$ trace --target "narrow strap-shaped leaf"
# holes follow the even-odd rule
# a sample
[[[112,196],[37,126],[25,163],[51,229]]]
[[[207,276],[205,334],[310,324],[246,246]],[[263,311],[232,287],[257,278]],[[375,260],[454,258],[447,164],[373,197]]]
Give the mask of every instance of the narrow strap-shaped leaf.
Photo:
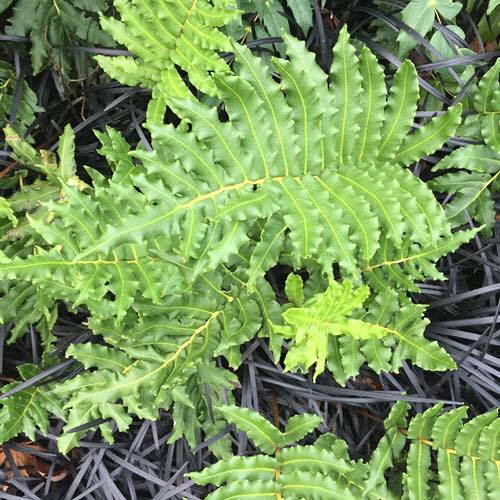
[[[281,473],[286,474],[291,473],[297,470],[307,472],[324,474],[329,476],[338,477],[338,474],[345,474],[353,469],[353,465],[349,463],[344,459],[335,455],[333,451],[317,449],[319,447],[308,445],[310,446],[297,446],[283,449],[277,457],[281,467]]]
[[[481,433],[479,443],[478,454],[481,459],[500,462],[500,418],[496,418],[489,426],[484,428]]]
[[[395,74],[394,79],[389,95],[385,111],[383,128],[378,157],[379,160],[389,160],[393,159],[400,147],[401,142],[408,132],[412,124],[416,109],[418,97],[418,85],[416,71],[414,66],[408,59],[400,67]]]
[[[403,307],[396,323],[388,328],[396,338],[398,343],[393,355],[392,363],[393,369],[397,369],[401,366],[404,359],[411,359],[416,365],[428,370],[439,371],[454,369],[456,366],[454,361],[448,353],[436,342],[427,340],[424,335],[424,329],[429,320],[421,319],[422,310],[412,305]]]
[[[463,425],[463,421],[467,416],[468,407],[462,405],[461,407],[454,409],[442,414],[437,418],[432,430],[431,437],[434,449],[444,448],[447,449],[453,449],[455,445],[455,440],[459,432]]]
[[[430,447],[420,441],[411,442],[407,458],[407,482],[408,498],[412,500],[427,500],[429,497],[429,469],[431,461]]]
[[[338,262],[340,267],[344,270],[347,276],[351,275],[355,278],[359,276],[359,267],[356,261],[355,254],[356,245],[351,240],[349,233],[349,225],[340,222],[351,217],[345,212],[355,209],[350,202],[342,197],[342,191],[330,192],[318,179],[307,176],[298,182],[304,190],[311,204],[319,213],[323,229],[321,246],[318,250],[318,261],[323,267],[326,273],[330,273],[332,262]],[[372,221],[368,220],[359,221],[364,223]],[[366,233],[370,228],[365,229]]]
[[[477,112],[481,114],[480,118],[481,133],[487,145],[500,154],[500,120],[499,116],[500,102],[500,63],[498,60],[485,74],[480,81],[478,85],[478,89],[474,97],[474,106]]]
[[[483,429],[496,419],[498,414],[498,410],[494,410],[476,417],[465,424],[461,429],[456,439],[455,450],[459,455],[477,457],[479,452],[480,438]]]
[[[65,126],[64,133],[60,136],[58,149],[59,165],[59,169],[58,174],[63,181],[66,181],[76,173],[76,164],[74,154],[74,150],[75,146],[74,142],[75,138],[73,131],[69,124]]]
[[[344,371],[342,360],[342,356],[340,350],[340,338],[336,336],[329,336],[327,340],[328,341],[327,358],[327,364],[328,368],[336,382],[343,386],[344,386],[349,378]]]
[[[264,103],[252,87],[242,79],[234,76],[219,77],[215,75],[214,79],[223,99],[233,127],[238,131],[241,138],[241,143],[246,155],[250,156],[253,169],[261,179],[270,176],[272,167],[276,162],[276,151],[271,147],[272,124],[269,119],[269,115],[265,111]]]
[[[500,490],[500,467],[498,462],[493,462],[490,461],[483,463],[484,476],[486,484],[487,496],[488,500],[494,500],[498,497]]]
[[[460,479],[467,499],[476,500],[487,500],[488,492],[486,488],[486,482],[484,472],[484,467],[485,463],[475,457],[464,456],[461,463],[460,474]]]
[[[429,498],[429,469],[431,461],[431,447],[422,441],[429,439],[436,418],[442,408],[443,404],[437,404],[424,412],[416,415],[411,421],[407,433],[408,438],[413,440],[410,446],[407,459],[407,486],[409,494],[409,498],[417,500],[424,500]]]
[[[332,202],[342,210],[342,218],[349,226],[349,237],[358,247],[359,258],[363,262],[368,262],[375,253],[379,245],[379,239],[380,235],[379,226],[379,221],[372,205],[366,202],[367,198],[359,191],[335,175],[324,175],[316,180],[323,190],[327,192]]]
[[[361,105],[363,110],[359,118],[361,128],[359,132],[360,143],[356,146],[356,150],[354,156],[357,161],[369,160],[377,157],[381,136],[381,130],[383,121],[386,93],[387,92],[385,83],[383,70],[379,64],[377,59],[367,47],[362,47],[360,55],[359,69],[362,81]]]
[[[477,172],[494,174],[500,170],[500,154],[496,153],[493,149],[483,145],[469,145],[467,146],[458,148],[448,155],[433,167],[433,171],[441,170],[449,168],[457,168]]]
[[[261,415],[246,408],[242,408],[235,406],[226,405],[218,407],[217,409],[229,423],[234,423],[239,430],[246,432],[249,437],[259,449],[268,454],[272,454],[279,446],[281,439],[281,435],[280,431]]]
[[[490,112],[484,116],[480,118],[481,133],[484,139],[485,143],[493,149],[498,152],[500,151],[500,125],[499,112],[498,111],[494,112]],[[497,92],[500,94],[500,91]]]
[[[319,212],[307,195],[301,187],[300,183],[288,177],[286,177],[274,186],[282,209],[283,217],[290,230],[290,238],[292,242],[293,249],[292,254],[298,264],[301,258],[306,258],[314,255],[321,240],[321,234],[324,228],[315,222],[319,219]]]
[[[474,96],[474,108],[480,113],[485,113],[490,112],[498,114],[500,107],[500,60],[497,60],[495,64],[483,75],[478,85],[478,89]],[[498,120],[498,115],[496,119]]]
[[[398,459],[406,442],[404,435],[396,428],[390,428],[382,438],[372,455],[369,462],[370,468],[369,473],[364,485],[365,489],[364,496],[366,497],[368,493],[381,485],[385,485],[385,480],[384,475],[385,471],[393,465],[395,460]]]
[[[283,433],[283,438],[282,442],[284,446],[298,441],[311,432],[320,424],[322,418],[317,415],[309,414],[294,415],[288,420]]]
[[[233,177],[238,180],[244,180],[248,179],[249,165],[249,159],[245,159],[245,155],[241,148],[240,137],[238,133],[231,127],[229,123],[222,123],[219,121],[216,109],[207,107],[196,101],[192,100],[173,100],[178,110],[182,112],[183,117],[188,118],[193,124],[193,130],[198,139],[210,148],[216,161],[230,171]],[[239,175],[235,175],[238,171]]]
[[[338,130],[334,144],[337,157],[340,164],[346,164],[349,158],[353,155],[357,137],[361,128],[358,122],[359,116],[362,112],[362,108],[359,102],[362,93],[361,80],[359,69],[359,61],[354,48],[350,41],[350,37],[345,24],[339,34],[339,38],[333,50],[333,63],[331,69],[332,82],[329,89],[333,95],[335,114],[335,119],[338,123]]]
[[[424,156],[432,153],[441,147],[448,138],[453,135],[456,129],[461,122],[461,103],[450,108],[442,115],[435,117],[428,123],[418,128],[416,132],[407,136],[401,144],[394,158],[398,162],[404,165],[409,165]]]
[[[341,361],[344,373],[347,378],[348,379],[357,375],[361,366],[366,361],[361,350],[361,344],[358,339],[348,336],[343,336],[339,338],[339,349],[341,357]]]
[[[392,320],[392,316],[400,307],[396,292],[389,290],[385,290],[383,294],[377,293],[371,296],[365,306],[369,312],[366,320],[371,321],[381,326],[385,326]],[[391,367],[390,363],[392,352],[390,344],[391,339],[387,338],[381,342],[376,337],[362,342],[361,350],[370,367],[376,372],[389,371]]]
[[[417,414],[411,421],[407,431],[407,435],[409,439],[420,440],[427,439],[428,441],[431,437],[431,433],[437,417],[444,405],[440,402],[422,413]]]
[[[378,217],[381,227],[385,230],[388,237],[393,241],[396,246],[400,246],[402,242],[402,236],[406,223],[402,216],[399,202],[395,196],[399,186],[397,180],[393,178],[388,180],[388,185],[384,185],[381,180],[374,176],[374,169],[371,170],[360,167],[349,166],[340,170],[337,175],[343,183],[347,184],[351,187],[358,193],[368,200]]]
[[[463,488],[460,479],[461,478],[459,457],[450,450],[440,448],[438,451],[438,469],[439,483],[438,488],[439,494],[439,498],[443,500],[464,500]]]

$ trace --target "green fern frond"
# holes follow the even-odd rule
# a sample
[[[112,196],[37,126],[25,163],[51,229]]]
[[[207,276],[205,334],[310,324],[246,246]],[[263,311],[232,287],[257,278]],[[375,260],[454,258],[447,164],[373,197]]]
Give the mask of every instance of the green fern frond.
[[[110,77],[128,85],[139,85],[153,89],[153,99],[149,108],[149,117],[162,122],[166,104],[173,97],[187,98],[191,95],[176,67],[180,68],[188,74],[190,80],[200,91],[213,95],[216,90],[209,72],[228,73],[230,68],[216,52],[231,50],[230,39],[218,29],[233,20],[238,15],[235,0],[216,0],[212,2],[205,0],[114,0],[113,3],[120,16],[120,20],[101,15],[101,24],[104,30],[112,36],[114,40],[124,45],[133,53],[135,57],[117,56],[119,57],[96,56],[97,62]]]
[[[434,179],[430,184],[431,188],[438,192],[447,193],[453,196],[452,200],[445,207],[448,218],[454,227],[467,223],[470,217],[485,226],[485,231],[490,234],[495,220],[494,204],[491,193],[499,190],[500,184],[498,178],[500,174],[500,64],[498,60],[484,75],[481,79],[474,94],[474,113],[472,117],[475,121],[485,145],[470,145],[458,148],[438,163],[433,170],[437,171],[448,170],[449,172]]]
[[[40,220],[47,216],[47,208],[43,205],[51,200],[62,199],[64,195],[64,185],[69,184],[82,188],[86,185],[75,175],[76,169],[74,158],[74,137],[71,127],[67,126],[59,141],[58,158],[46,151],[37,152],[27,141],[23,139],[11,128],[7,126],[4,130],[6,140],[13,152],[13,158],[20,166],[25,167],[14,179],[15,184],[19,184],[19,188],[2,201],[3,210],[0,216],[2,236],[0,240],[0,260],[5,261],[14,258],[23,258],[36,252],[37,246],[46,243],[36,229],[40,224]],[[3,280],[0,286],[3,306],[0,312],[0,323],[5,324],[12,320],[14,324],[7,342],[12,343],[25,333],[28,325],[35,325],[42,335],[43,346],[48,347],[53,340],[51,330],[57,315],[57,306],[54,300],[41,291],[42,284],[38,285],[31,281],[15,280]],[[39,176],[28,184],[24,179],[27,175],[26,168],[34,172]]]
[[[430,499],[495,498],[500,492],[500,447],[498,443],[500,419],[494,411],[478,416],[463,424],[468,408],[462,407],[443,413],[441,403],[407,421],[409,405],[399,402],[392,409],[384,424],[385,433],[368,462],[351,460],[347,452],[347,444],[331,434],[324,434],[311,445],[293,445],[291,440],[282,441],[283,433],[255,411],[229,406],[219,408],[227,421],[236,425],[239,430],[246,432],[256,447],[266,453],[249,457],[230,457],[199,471],[187,475],[198,484],[212,484],[218,487],[206,499],[248,498],[248,492],[252,491],[252,496],[289,499],[295,498],[320,499],[345,498],[396,499],[401,498]],[[313,430],[318,423],[317,417],[308,414],[299,416],[308,424],[306,431],[297,436],[297,441]],[[391,479],[402,464],[406,469],[399,482],[392,480],[389,485],[385,475],[392,468]]]
[[[154,151],[133,150],[111,128],[99,135],[114,174],[109,180],[91,168],[92,188],[71,178],[62,181],[63,197],[44,203],[45,216],[27,221],[39,240],[30,254],[2,256],[0,278],[33,284],[46,299],[86,308],[90,314],[89,325],[109,346],[74,345],[68,353],[89,368],[82,374],[58,387],[70,412],[67,430],[96,418],[108,418],[112,407],[123,429],[129,413],[152,419],[161,408],[170,408],[190,416],[184,435],[194,436],[208,410],[200,387],[200,367],[213,368],[213,357],[223,354],[233,369],[240,363],[240,345],[257,334],[269,338],[271,349],[278,356],[285,336],[292,338],[293,367],[325,364],[342,384],[366,362],[376,370],[397,371],[407,358],[427,370],[453,369],[454,361],[442,348],[424,337],[423,307],[412,304],[406,296],[419,279],[441,277],[435,266],[438,259],[469,239],[477,230],[452,233],[445,213],[425,184],[404,167],[417,156],[430,154],[452,135],[460,120],[460,109],[456,106],[411,134],[412,117],[397,110],[411,108],[417,99],[414,67],[408,62],[402,65],[388,99],[376,58],[365,48],[357,54],[344,27],[335,48],[332,75],[324,74],[302,42],[285,35],[288,60],[273,60],[280,83],[271,75],[267,64],[244,47],[234,44],[235,74],[216,73],[211,81],[224,105],[228,119],[220,120],[218,110],[192,98],[170,100],[182,120],[178,127],[148,122]],[[310,278],[289,297],[298,304],[280,306],[264,274],[278,262],[307,272]],[[331,335],[322,332],[318,356],[308,356],[304,349],[317,308]],[[342,290],[347,296],[331,311],[326,310]],[[63,437],[62,450],[74,445],[78,436]],[[339,264],[341,283],[333,282],[333,266]],[[124,16],[132,22],[136,11],[132,8]],[[198,401],[191,409],[186,394]],[[365,146],[360,157],[358,141]],[[110,363],[97,362],[104,356]]]

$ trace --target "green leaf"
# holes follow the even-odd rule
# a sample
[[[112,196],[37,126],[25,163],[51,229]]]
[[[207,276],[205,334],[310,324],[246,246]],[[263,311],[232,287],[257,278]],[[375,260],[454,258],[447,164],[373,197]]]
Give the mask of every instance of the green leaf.
[[[302,414],[291,417],[288,421],[285,428],[282,441],[283,445],[288,445],[301,439],[311,432],[320,424],[321,420],[320,416],[309,414]]]
[[[327,290],[307,300],[302,307],[288,309],[282,314],[286,326],[274,326],[275,331],[295,340],[289,350],[284,364],[288,370],[303,366],[307,368],[317,362],[315,377],[323,372],[328,350],[328,335],[345,335],[360,339],[385,336],[386,332],[382,327],[350,317],[354,310],[361,307],[369,292],[367,288],[363,286],[353,291],[350,281],[345,281],[341,284],[331,279]]]
[[[340,164],[346,164],[353,154],[357,136],[360,131],[360,126],[356,120],[362,112],[362,108],[359,103],[362,95],[362,78],[359,71],[359,60],[355,52],[353,45],[349,42],[350,38],[345,24],[339,34],[339,38],[333,50],[334,59],[331,69],[332,82],[330,89],[333,95],[333,100],[336,114],[335,118],[338,123],[338,131],[336,135],[336,153]]]
[[[378,158],[381,160],[390,160],[394,158],[398,151],[401,142],[406,136],[412,124],[416,109],[418,97],[418,83],[416,77],[416,70],[413,64],[407,59],[398,69],[394,77],[393,84],[390,91],[386,106],[385,117],[379,149]]]
[[[198,484],[205,485],[209,483],[219,486],[224,483],[246,480],[253,482],[258,480],[265,481],[274,479],[276,471],[279,467],[279,463],[275,458],[261,455],[254,457],[232,457],[226,460],[220,461],[198,473],[190,473],[188,476]]]
[[[401,13],[403,21],[424,37],[431,29],[436,15],[438,13],[447,19],[453,19],[460,12],[462,5],[458,2],[450,0],[411,0]],[[398,36],[399,52],[400,57],[407,54],[417,43],[411,35],[401,30]]]
[[[309,1],[299,0],[289,0],[287,3],[292,12],[295,19],[297,23],[301,28],[304,34],[307,35],[308,31],[312,26],[312,10],[311,5]]]
[[[30,440],[35,440],[35,430],[39,430],[44,434],[48,433],[50,415],[55,415],[64,419],[65,413],[62,409],[62,401],[54,392],[54,383],[38,386],[30,386],[5,399],[0,400],[0,442],[4,443],[23,432]],[[34,365],[25,364],[17,368],[24,381],[40,373],[40,369]],[[1,388],[3,393],[17,386],[18,381]]]
[[[376,157],[381,139],[381,130],[383,125],[383,121],[386,93],[386,89],[383,70],[379,64],[377,59],[369,49],[362,47],[360,55],[360,72],[363,90],[361,96],[363,111],[360,122],[361,127],[359,136],[361,140],[357,157],[358,161],[362,161],[369,154]]]
[[[298,499],[303,498],[309,498],[317,500],[353,500],[357,497],[353,493],[328,476],[313,474],[306,472],[296,471],[296,472],[284,475],[281,479],[282,485],[281,490],[286,498]]]
[[[206,500],[215,500],[238,499],[245,500],[251,498],[257,498],[260,500],[275,500],[280,492],[280,487],[273,481],[267,481],[257,480],[251,481],[243,480],[241,481],[235,481],[218,489],[214,492],[206,496]]]
[[[489,0],[488,5],[488,7],[486,13],[487,15],[491,15],[498,5],[500,5],[500,0]]]
[[[259,414],[248,409],[235,406],[220,406],[216,410],[223,414],[224,418],[230,423],[234,423],[240,431],[244,431],[253,442],[257,448],[261,449],[265,453],[270,454],[274,453],[281,443],[282,436],[279,430],[275,427],[266,419]]]
[[[422,126],[413,134],[406,137],[395,156],[394,159],[405,165],[408,165],[422,157],[431,154],[442,146],[446,139],[453,135],[461,120],[461,105],[459,105],[449,108],[446,113],[434,118],[427,124]]]
[[[70,125],[66,125],[64,131],[59,140],[58,152],[59,160],[59,172],[60,178],[64,181],[66,181],[76,174],[76,164],[74,156],[75,138],[73,131]]]

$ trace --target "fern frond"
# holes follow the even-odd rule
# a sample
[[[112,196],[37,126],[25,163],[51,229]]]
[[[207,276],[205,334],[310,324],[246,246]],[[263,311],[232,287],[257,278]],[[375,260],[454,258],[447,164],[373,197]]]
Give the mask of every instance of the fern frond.
[[[200,366],[213,368],[213,356],[224,355],[233,368],[240,362],[240,344],[257,334],[268,337],[272,351],[278,356],[285,336],[293,339],[288,367],[328,366],[340,383],[357,374],[365,360],[376,370],[397,370],[407,358],[425,369],[442,370],[455,367],[450,355],[424,337],[423,307],[411,304],[405,295],[420,279],[441,277],[435,266],[438,259],[472,237],[474,231],[452,233],[447,216],[424,183],[403,166],[417,154],[427,154],[447,140],[457,123],[458,107],[414,133],[407,134],[413,122],[417,83],[412,63],[404,63],[386,102],[379,65],[367,48],[358,55],[344,27],[334,53],[331,84],[303,43],[285,36],[289,60],[273,59],[281,83],[271,76],[268,65],[244,47],[233,45],[235,74],[216,73],[210,81],[223,103],[228,118],[220,119],[219,110],[196,99],[168,98],[182,122],[176,127],[149,121],[154,151],[131,150],[115,130],[100,134],[103,152],[115,173],[110,179],[89,168],[93,186],[59,175],[57,167],[45,168],[61,186],[62,197],[44,203],[44,216],[26,219],[31,231],[37,235],[37,246],[28,254],[1,256],[0,277],[34,285],[45,299],[87,308],[90,314],[89,324],[114,352],[74,345],[68,353],[89,367],[83,374],[59,387],[70,413],[67,430],[93,418],[103,418],[112,407],[124,426],[127,412],[151,419],[162,408],[174,407],[193,422],[185,432],[192,437],[207,406],[198,390]],[[305,304],[280,305],[264,274],[277,263],[308,271],[309,278],[303,286],[303,299],[294,295],[289,298]],[[125,23],[146,23],[149,4],[119,0],[122,20],[109,23],[147,51],[165,40],[143,43]],[[94,362],[102,355],[127,364],[120,370]],[[63,163],[70,169],[70,140],[61,141]],[[310,320],[318,313],[327,329],[322,330]],[[333,281],[333,266],[338,264],[342,276],[338,283]],[[195,411],[186,402],[186,394],[196,395]],[[63,443],[64,450],[76,442],[74,434]],[[361,162],[356,140],[365,141]],[[151,67],[160,73],[158,56]],[[381,139],[381,149],[368,147]],[[160,16],[154,23],[168,22]],[[138,9],[145,15],[137,20]]]
[[[0,399],[0,441],[5,442],[16,436],[21,432],[27,435],[31,440],[36,440],[35,431],[38,430],[47,435],[50,415],[54,415],[64,419],[65,413],[62,409],[62,401],[54,392],[54,383],[40,386],[32,386],[24,389],[4,399]],[[16,368],[24,381],[40,373],[39,367],[30,364],[24,364]],[[1,387],[3,394],[20,384],[15,382]]]
[[[487,145],[470,145],[456,149],[437,164],[433,170],[437,171],[448,170],[450,171],[431,181],[430,186],[436,191],[449,194],[453,196],[452,200],[446,204],[446,212],[453,226],[456,227],[468,222],[469,218],[473,218],[479,223],[485,226],[485,231],[490,234],[495,218],[494,205],[491,193],[498,190],[500,170],[500,67],[498,60],[484,75],[481,79],[474,94],[474,108],[475,114],[471,117],[479,122],[482,138]]]
[[[216,89],[208,72],[229,73],[229,68],[216,52],[231,49],[230,39],[217,29],[231,22],[238,14],[234,0],[199,1],[183,0],[114,0],[113,3],[120,16],[120,20],[101,15],[101,24],[104,30],[111,35],[114,40],[124,45],[134,54],[135,58],[120,56],[116,57],[96,56],[97,62],[110,77],[128,85],[139,85],[153,89],[153,99],[149,109],[150,116],[157,116],[162,123],[166,104],[173,97],[189,98],[190,92],[177,71],[176,65],[187,73],[191,82],[201,91],[213,95]],[[158,105],[160,110],[153,110]]]
[[[15,69],[9,64],[4,61],[0,61],[0,128],[6,127],[12,108],[13,99],[17,81]],[[24,134],[30,124],[31,125],[35,118],[35,113],[43,111],[43,108],[37,105],[37,97],[26,81],[22,82],[22,93],[17,108],[16,117],[13,126],[19,134]]]
[[[241,430],[248,432],[255,445],[267,453],[250,457],[232,457],[218,462],[201,471],[188,474],[196,483],[205,485],[211,483],[219,487],[206,498],[228,498],[229,493],[236,498],[245,498],[244,488],[258,496],[274,495],[284,499],[301,498],[352,498],[389,499],[404,498],[429,499],[495,498],[500,491],[498,433],[500,429],[500,420],[495,411],[478,416],[463,425],[463,421],[467,414],[467,407],[462,407],[443,413],[441,403],[407,421],[408,405],[401,402],[394,405],[384,425],[386,431],[368,462],[350,460],[346,443],[330,434],[322,435],[313,445],[295,445],[283,449],[275,447],[281,432],[257,413],[246,409],[218,408]],[[272,447],[258,436],[250,424],[265,429],[266,436],[273,436]],[[406,464],[406,471],[399,480],[393,478],[401,463]],[[391,483],[386,479],[386,473],[392,468]],[[235,412],[245,418],[233,418]],[[433,472],[437,467],[437,478]]]

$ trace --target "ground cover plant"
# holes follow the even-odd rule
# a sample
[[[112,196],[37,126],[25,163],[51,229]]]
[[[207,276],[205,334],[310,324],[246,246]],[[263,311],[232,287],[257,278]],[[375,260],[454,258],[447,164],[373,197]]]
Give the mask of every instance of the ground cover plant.
[[[100,469],[105,455],[127,474],[126,489],[135,491],[129,476],[141,470],[110,451],[139,424],[141,441],[150,428],[159,450],[158,424],[166,431],[162,444],[205,454],[188,468],[198,471],[210,456],[226,459],[247,446],[245,438],[234,448],[224,403],[260,408],[254,356],[261,349],[267,361],[257,363],[297,382],[310,375],[308,404],[327,420],[328,410],[317,407],[325,382],[338,388],[338,406],[360,384],[373,384],[367,402],[404,399],[429,404],[453,377],[453,393],[440,392],[441,399],[454,403],[461,384],[473,391],[474,415],[496,404],[495,270],[488,262],[481,238],[495,238],[495,193],[498,185],[499,69],[491,50],[480,57],[465,48],[454,64],[439,61],[439,53],[465,35],[450,26],[437,30],[445,40],[418,26],[396,40],[412,58],[389,67],[395,58],[379,44],[389,28],[410,22],[401,5],[373,7],[346,3],[348,15],[314,2],[237,4],[232,2],[152,2],[116,0],[101,6],[102,47],[81,47],[105,73],[90,73],[98,87],[126,92],[78,124],[74,118],[51,125],[51,140],[40,141],[42,108],[53,109],[33,93],[37,80],[24,81],[26,70],[20,71],[18,48],[4,87],[6,164],[2,174],[0,270],[2,281],[2,344],[18,353],[27,342],[33,355],[11,365],[0,403],[2,442],[23,434],[33,441],[48,435],[52,450],[73,457],[91,435],[110,443],[93,469]],[[457,447],[463,463],[453,460],[454,471],[438,489],[426,474],[432,455],[421,453],[441,406],[413,418],[407,438],[421,440],[404,453],[404,432],[393,430],[399,441],[387,487],[380,468],[374,480],[368,462],[351,470],[362,483],[368,477],[389,495],[424,498],[441,494],[448,487],[473,484],[478,497],[497,494],[492,465],[498,462],[496,445],[490,443],[489,466],[478,462],[497,427],[493,412],[470,420],[489,429]],[[482,334],[453,333],[460,341],[449,341],[450,328],[429,322],[425,304],[445,293],[461,294],[437,283],[452,275],[453,252],[467,252],[465,244],[478,245],[477,257],[484,268],[491,326]],[[496,6],[453,4],[446,16],[444,2],[433,11],[433,19],[485,19],[490,25]],[[194,482],[185,478],[178,490],[149,471],[143,478],[152,497],[193,495]],[[45,59],[57,93],[72,97],[78,90],[56,60]],[[225,487],[212,494],[213,498],[247,497],[251,482],[237,483],[231,492]],[[438,82],[422,76],[428,65],[418,65],[419,43],[428,51]],[[270,396],[275,425],[279,419],[278,387],[287,388],[276,378]],[[52,38],[53,45],[71,66],[71,48]],[[370,431],[361,443],[383,446],[387,439]],[[8,477],[21,484],[7,443]],[[279,486],[249,475],[275,498]],[[102,480],[114,498],[123,495],[112,480],[116,475]],[[305,483],[311,470],[296,470],[292,483]],[[80,149],[81,133],[98,124],[94,139],[86,132],[87,147]],[[408,460],[408,474],[398,484],[400,460]],[[65,39],[86,40],[81,31],[71,36],[71,24],[66,24]],[[26,34],[9,29],[4,39],[14,42]],[[262,418],[235,407],[235,413],[263,423]],[[9,2],[6,19],[18,12],[18,4]],[[293,398],[287,404],[304,414],[307,410]],[[483,375],[460,363],[470,358]],[[97,7],[85,2],[76,7],[96,13]],[[460,342],[475,339],[462,357]],[[292,433],[286,446],[303,438]],[[417,393],[404,395],[406,382]],[[392,414],[409,410],[399,403]],[[173,477],[182,480],[186,464]],[[304,422],[319,423],[317,418],[303,416]],[[352,454],[356,439],[346,439]],[[430,377],[438,381],[431,396]],[[346,494],[345,484],[330,478]]]

